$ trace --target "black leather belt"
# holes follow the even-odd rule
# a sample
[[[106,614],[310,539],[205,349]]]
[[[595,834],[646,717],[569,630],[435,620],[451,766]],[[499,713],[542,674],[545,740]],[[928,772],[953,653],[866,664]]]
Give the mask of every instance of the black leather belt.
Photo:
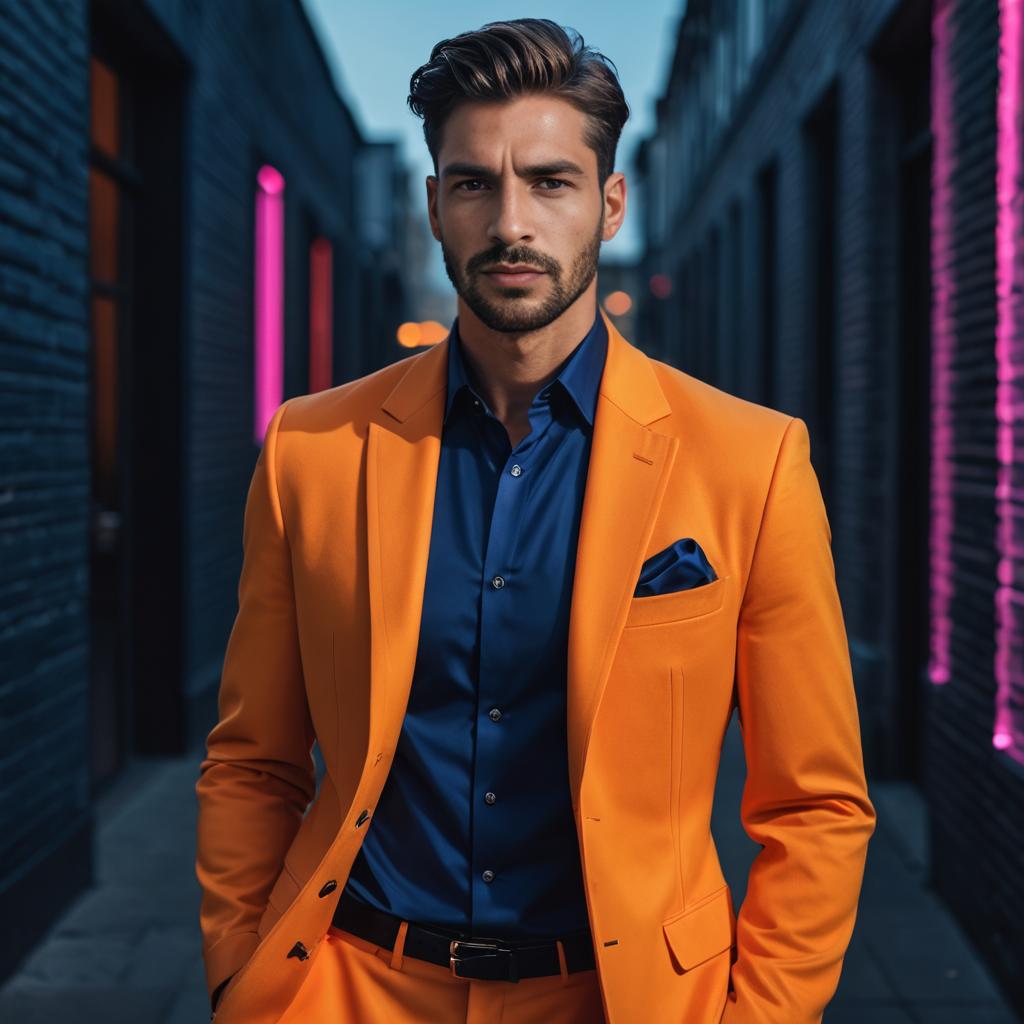
[[[556,942],[530,939],[505,939],[474,936],[438,927],[431,928],[409,922],[402,954],[450,968],[453,976],[476,979],[517,981],[526,978],[561,974]],[[394,948],[402,918],[380,910],[343,891],[332,919],[334,927],[356,935],[376,945],[390,950]],[[561,937],[568,973],[595,968],[592,936],[588,929]]]

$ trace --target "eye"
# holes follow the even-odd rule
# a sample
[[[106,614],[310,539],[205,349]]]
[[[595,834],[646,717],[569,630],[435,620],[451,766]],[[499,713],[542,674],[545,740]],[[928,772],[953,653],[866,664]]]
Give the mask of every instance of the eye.
[[[487,185],[482,179],[466,179],[455,184],[454,189],[470,192],[476,192],[481,190],[480,186]],[[548,187],[540,189],[543,191],[561,191],[570,186],[569,182],[562,179],[552,178],[539,179],[541,184],[552,184],[557,187]]]

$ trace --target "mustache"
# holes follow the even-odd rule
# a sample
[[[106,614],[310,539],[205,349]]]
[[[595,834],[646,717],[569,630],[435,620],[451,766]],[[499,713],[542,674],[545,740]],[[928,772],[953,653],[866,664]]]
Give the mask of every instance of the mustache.
[[[532,266],[557,276],[561,271],[560,263],[548,257],[523,249],[514,249],[496,248],[476,255],[469,260],[466,268],[468,273],[478,273],[482,267],[501,263],[513,265],[522,264]]]

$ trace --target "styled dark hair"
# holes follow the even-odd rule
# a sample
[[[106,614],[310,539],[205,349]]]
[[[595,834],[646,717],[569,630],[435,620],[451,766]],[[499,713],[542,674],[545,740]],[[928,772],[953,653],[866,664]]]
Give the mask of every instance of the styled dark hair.
[[[487,23],[480,28],[436,43],[427,62],[411,75],[408,103],[413,112],[424,119],[423,132],[436,172],[443,126],[458,103],[469,100],[500,100],[533,93],[551,93],[565,99],[587,115],[586,142],[596,153],[600,185],[613,171],[617,142],[630,111],[618,80],[614,62],[585,43],[577,30],[564,28],[549,19],[525,18]]]

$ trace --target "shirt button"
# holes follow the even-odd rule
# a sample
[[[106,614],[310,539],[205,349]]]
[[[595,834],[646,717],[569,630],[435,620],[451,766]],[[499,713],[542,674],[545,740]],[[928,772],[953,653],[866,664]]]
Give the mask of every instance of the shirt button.
[[[522,471],[520,465],[517,464],[512,466],[510,471],[512,476],[516,477],[520,476]]]
[[[482,872],[482,880],[489,883],[494,880],[495,874],[492,870],[488,869]]]
[[[541,397],[544,399],[548,399],[550,395],[550,390],[546,390],[541,393]]]
[[[488,713],[491,720],[497,722],[502,716],[502,712],[496,707],[491,709]]]
[[[497,575],[492,578],[492,586],[496,589],[501,589],[505,584],[504,578],[499,575]]]
[[[486,803],[490,805],[494,804],[496,800],[496,795],[492,792],[487,792],[484,798]]]

